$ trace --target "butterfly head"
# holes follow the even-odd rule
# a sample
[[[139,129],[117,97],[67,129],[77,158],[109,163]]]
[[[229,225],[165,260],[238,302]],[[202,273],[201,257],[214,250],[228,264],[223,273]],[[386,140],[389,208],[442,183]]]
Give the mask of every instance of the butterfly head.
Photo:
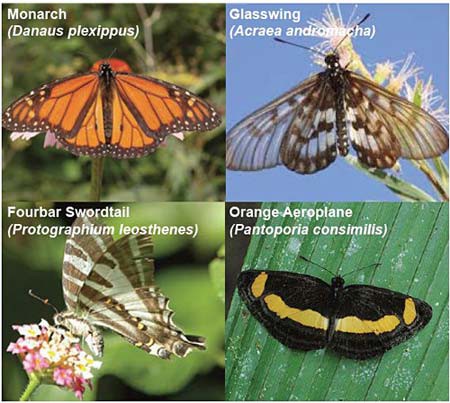
[[[325,63],[327,67],[327,70],[332,71],[340,70],[341,68],[339,60],[340,61],[339,55],[335,52],[331,53],[330,53],[325,56]]]
[[[337,276],[333,278],[331,284],[333,289],[342,289],[344,286],[345,282],[342,276]]]
[[[99,60],[91,67],[91,71],[98,72],[100,73],[105,70],[112,70],[116,72],[131,72],[131,69],[129,65],[124,61],[120,59],[112,58],[108,58],[110,59],[103,59]]]

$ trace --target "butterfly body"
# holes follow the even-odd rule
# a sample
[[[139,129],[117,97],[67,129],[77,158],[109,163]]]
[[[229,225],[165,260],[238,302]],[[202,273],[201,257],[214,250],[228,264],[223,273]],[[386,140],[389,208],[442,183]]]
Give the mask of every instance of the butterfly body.
[[[345,85],[346,81],[345,76],[345,70],[340,66],[338,54],[331,53],[325,57],[326,69],[324,74],[328,77],[324,79],[329,81],[331,87],[334,92],[335,100],[335,111],[336,133],[339,153],[341,156],[345,156],[349,153],[348,136],[346,123],[345,106]]]
[[[425,326],[432,317],[432,308],[425,302],[414,297],[386,289],[368,285],[345,285],[341,276],[333,278],[331,285],[314,276],[280,271],[261,271],[249,270],[241,273],[238,280],[238,293],[252,314],[268,331],[271,335],[287,347],[306,351],[327,348],[351,359],[366,359],[380,355],[409,338]]]
[[[89,72],[71,76],[42,85],[16,100],[5,111],[2,118],[3,127],[14,132],[38,132],[47,131],[53,133],[64,148],[76,155],[89,155],[94,157],[135,158],[153,153],[167,135],[184,131],[204,131],[213,129],[220,124],[219,114],[208,103],[181,87],[155,78],[134,74],[125,62],[115,59],[96,62]]]
[[[173,355],[184,357],[194,349],[205,350],[205,341],[203,337],[186,335],[175,325],[172,318],[175,313],[168,307],[169,301],[160,291],[154,281],[153,243],[148,235],[126,236],[116,241],[109,235],[102,235],[102,225],[95,220],[86,218],[78,218],[72,226],[78,228],[66,242],[63,267],[63,291],[67,310],[55,316],[55,324],[66,328],[75,335],[83,337],[95,355],[101,355],[103,348],[103,339],[99,328],[109,329],[123,337],[135,346],[153,355],[166,359]],[[83,234],[83,228],[94,228],[90,235]]]
[[[99,356],[103,355],[104,340],[100,330],[88,321],[79,317],[81,316],[68,310],[61,312],[54,315],[54,321],[55,325],[63,327],[69,331],[75,336],[80,337],[85,341],[86,341],[90,349],[94,355]]]
[[[346,156],[352,146],[360,162],[370,167],[382,169],[393,167],[400,157],[417,160],[438,157],[448,150],[448,136],[445,129],[432,115],[400,96],[391,92],[366,78],[341,66],[338,53],[334,52],[325,56],[326,70],[310,77],[286,93],[246,117],[228,131],[226,164],[229,170],[254,171],[282,165],[300,174],[312,174],[324,169],[334,162],[337,155]]]

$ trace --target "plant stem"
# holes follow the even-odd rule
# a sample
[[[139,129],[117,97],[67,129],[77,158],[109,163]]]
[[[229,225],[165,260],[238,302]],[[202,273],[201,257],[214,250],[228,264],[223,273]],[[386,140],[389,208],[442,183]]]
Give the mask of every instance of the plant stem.
[[[29,381],[27,386],[20,398],[19,401],[28,401],[30,398],[32,394],[40,384],[40,379],[34,374],[32,372],[29,376]]]
[[[445,187],[439,180],[431,168],[426,162],[427,161],[418,160],[420,161],[413,161],[413,164],[425,174],[435,189],[444,201],[448,201],[449,200],[449,196]]]
[[[104,158],[100,157],[101,158],[92,158],[91,173],[91,177],[90,200],[92,201],[100,201],[102,186],[102,182],[104,162]]]

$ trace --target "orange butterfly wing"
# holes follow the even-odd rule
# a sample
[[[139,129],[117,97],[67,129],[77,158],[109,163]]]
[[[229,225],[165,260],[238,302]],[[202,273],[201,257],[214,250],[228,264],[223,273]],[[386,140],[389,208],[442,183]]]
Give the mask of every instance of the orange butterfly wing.
[[[185,89],[164,81],[129,73],[118,73],[115,78],[119,95],[143,126],[147,126],[148,130],[162,134],[167,134],[182,131],[204,131],[212,129],[220,124],[220,117],[211,105]]]
[[[18,99],[9,106],[4,113],[2,119],[2,126],[9,130],[19,132],[39,132],[46,131],[59,132],[63,135],[69,135],[74,129],[80,115],[84,115],[95,99],[96,93],[98,90],[98,75],[94,73],[74,75],[61,80],[56,80],[35,89]]]

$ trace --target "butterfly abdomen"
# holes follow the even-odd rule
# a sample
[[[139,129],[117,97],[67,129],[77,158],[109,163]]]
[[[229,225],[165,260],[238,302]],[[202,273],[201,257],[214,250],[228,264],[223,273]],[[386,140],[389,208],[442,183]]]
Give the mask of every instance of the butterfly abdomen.
[[[112,111],[112,102],[114,94],[112,88],[114,84],[113,81],[113,73],[109,64],[104,64],[101,68],[100,74],[101,92],[103,111],[102,110],[103,120],[103,125],[104,129],[105,141],[108,145],[111,141],[112,133],[112,125],[113,127],[112,118],[113,120]]]
[[[337,144],[338,151],[340,155],[345,156],[348,154],[349,150],[348,136],[346,119],[345,96],[345,88],[344,71],[340,65],[337,55],[330,55],[326,57],[327,69],[327,76],[331,86],[335,94],[335,109]]]

